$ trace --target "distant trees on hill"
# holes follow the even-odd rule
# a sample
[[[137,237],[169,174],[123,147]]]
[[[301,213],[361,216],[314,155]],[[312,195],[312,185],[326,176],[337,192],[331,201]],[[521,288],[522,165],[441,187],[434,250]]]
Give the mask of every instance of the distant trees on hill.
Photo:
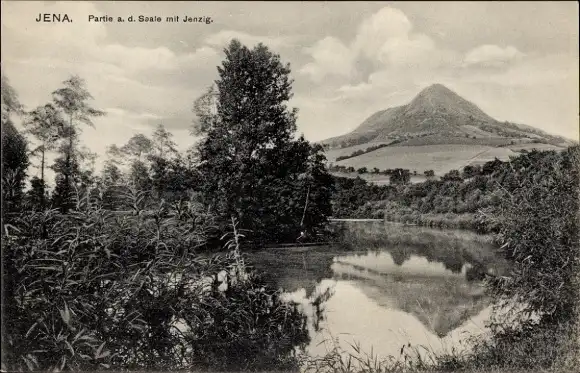
[[[390,184],[395,185],[400,184],[405,185],[409,183],[411,175],[409,170],[405,169],[397,168],[392,171],[389,178]]]
[[[336,158],[336,161],[339,161],[355,157],[364,154],[368,153],[387,146],[391,144],[377,144],[379,145],[372,146],[367,148],[363,150],[364,149],[357,150],[352,153],[349,155],[340,156]]]
[[[469,226],[482,232],[496,232],[500,226],[500,221],[494,218],[502,202],[509,193],[513,194],[518,192],[522,178],[530,179],[535,182],[541,183],[544,178],[552,179],[550,164],[560,165],[561,162],[577,159],[578,147],[574,147],[561,154],[555,151],[546,151],[542,152],[535,150],[520,155],[504,162],[496,158],[480,166],[469,165],[460,170],[452,170],[442,176],[440,180],[434,180],[434,170],[428,170],[423,173],[428,179],[424,182],[411,184],[407,181],[410,176],[409,170],[398,169],[388,171],[390,175],[390,185],[374,188],[372,183],[367,183],[362,180],[357,183],[357,192],[366,195],[368,199],[354,210],[349,210],[341,206],[340,217],[365,217],[388,216],[392,219],[407,217],[413,222],[425,214],[468,214]],[[346,197],[334,195],[334,199],[341,199]],[[337,190],[337,193],[348,193],[343,190]],[[339,216],[336,210],[333,216]]]
[[[357,168],[357,173],[360,174],[368,173],[368,171],[367,167],[362,167],[358,169]]]

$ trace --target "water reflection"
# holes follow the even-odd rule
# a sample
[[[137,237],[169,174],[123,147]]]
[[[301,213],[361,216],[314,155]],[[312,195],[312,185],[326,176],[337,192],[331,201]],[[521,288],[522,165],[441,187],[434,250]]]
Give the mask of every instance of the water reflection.
[[[423,345],[434,351],[457,346],[465,339],[465,333],[478,334],[484,331],[484,321],[489,316],[488,301],[484,295],[482,281],[486,272],[502,272],[506,265],[497,259],[490,241],[463,233],[446,232],[413,227],[380,226],[358,227],[352,233],[360,240],[352,241],[348,249],[333,247],[269,250],[250,254],[249,260],[259,270],[265,273],[272,285],[284,289],[288,298],[299,302],[309,316],[312,341],[308,351],[312,354],[324,354],[331,346],[334,338],[348,342],[359,341],[362,347],[371,347],[385,355],[397,355],[403,344]],[[369,244],[368,236],[375,240]]]

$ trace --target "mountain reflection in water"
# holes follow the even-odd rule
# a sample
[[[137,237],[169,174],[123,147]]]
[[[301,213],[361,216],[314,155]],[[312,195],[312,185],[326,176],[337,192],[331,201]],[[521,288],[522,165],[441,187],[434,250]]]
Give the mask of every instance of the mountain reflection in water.
[[[300,303],[311,319],[311,342],[309,352],[316,355],[325,353],[330,346],[329,337],[348,342],[360,342],[361,346],[386,355],[398,355],[402,344],[422,345],[433,351],[459,346],[468,334],[484,333],[484,322],[489,316],[488,300],[484,294],[481,279],[485,272],[502,272],[506,266],[494,255],[494,249],[490,241],[467,233],[431,230],[424,228],[386,225],[377,227],[364,227],[364,233],[373,237],[373,245],[353,243],[349,249],[334,247],[272,249],[248,254],[249,261],[258,270],[264,273],[272,285],[284,289],[288,298]]]

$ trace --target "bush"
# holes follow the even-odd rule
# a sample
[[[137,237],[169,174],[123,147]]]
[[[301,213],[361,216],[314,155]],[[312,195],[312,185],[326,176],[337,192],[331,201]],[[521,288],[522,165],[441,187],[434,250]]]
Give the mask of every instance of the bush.
[[[3,310],[7,323],[2,331],[3,347],[3,370],[92,370],[105,368],[171,370],[197,368],[229,369],[233,367],[247,369],[281,368],[293,365],[293,349],[309,341],[304,317],[294,304],[282,301],[280,293],[267,288],[264,282],[245,270],[245,264],[239,253],[239,234],[235,232],[227,255],[203,256],[197,253],[211,229],[212,218],[194,215],[186,204],[173,209],[162,204],[147,217],[139,207],[140,198],[136,194],[134,216],[116,216],[101,209],[98,201],[83,200],[77,203],[77,209],[66,216],[54,211],[24,212],[8,220],[2,242],[4,295]]]
[[[501,300],[515,300],[526,305],[525,314],[538,313],[543,321],[557,323],[574,319],[577,311],[578,290],[572,280],[579,269],[580,259],[578,213],[580,208],[578,196],[580,175],[579,168],[580,162],[579,147],[573,147],[561,153],[549,152],[537,160],[536,169],[522,173],[518,181],[519,187],[508,194],[500,206],[501,226],[499,240],[506,256],[513,264],[513,273],[508,279],[499,279],[493,283],[493,290]]]

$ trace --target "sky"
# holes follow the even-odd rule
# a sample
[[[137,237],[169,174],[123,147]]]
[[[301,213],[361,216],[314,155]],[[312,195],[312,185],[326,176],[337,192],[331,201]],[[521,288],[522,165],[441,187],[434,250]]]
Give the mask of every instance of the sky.
[[[493,118],[531,125],[557,135],[575,139],[579,137],[578,2],[209,2],[52,2],[6,2],[2,1],[1,48],[2,70],[18,93],[21,102],[29,109],[49,102],[53,91],[72,74],[81,75],[94,98],[92,105],[107,112],[106,117],[95,119],[95,128],[85,128],[82,137],[85,144],[101,156],[109,144],[123,145],[134,133],[150,134],[160,122],[172,132],[180,148],[185,149],[195,141],[188,133],[193,119],[192,104],[217,78],[217,67],[223,59],[223,50],[233,37],[250,47],[262,41],[291,66],[294,96],[288,105],[299,108],[297,130],[312,142],[350,132],[376,111],[407,103],[422,89],[433,83],[443,84],[474,103]],[[211,17],[212,23],[118,23],[116,18],[130,15]],[[36,23],[39,13],[68,14],[71,23]],[[114,17],[114,23],[88,22],[89,15]]]

